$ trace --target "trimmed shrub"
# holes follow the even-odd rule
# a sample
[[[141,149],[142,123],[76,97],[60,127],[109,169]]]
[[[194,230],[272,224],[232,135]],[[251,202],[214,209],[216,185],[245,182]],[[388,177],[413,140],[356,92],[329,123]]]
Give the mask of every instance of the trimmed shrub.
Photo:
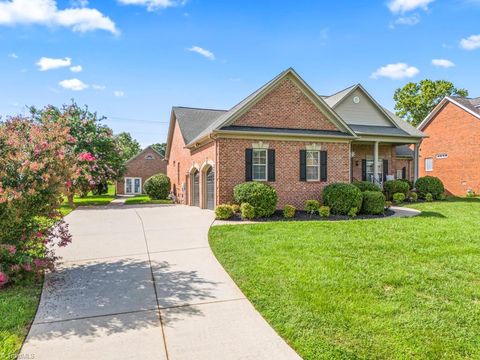
[[[167,199],[170,192],[171,186],[170,180],[167,175],[163,174],[164,173],[161,173],[154,175],[145,181],[144,190],[147,195],[152,199],[156,200],[160,200]]]
[[[330,207],[326,206],[321,206],[319,209],[319,215],[322,217],[330,217]]]
[[[424,177],[420,177],[415,183],[415,187],[417,191],[421,197],[425,198],[426,194],[429,193],[435,197],[444,192],[444,186],[442,182],[439,178],[431,176],[426,176]]]
[[[269,217],[275,212],[278,200],[276,190],[270,185],[257,182],[245,182],[234,187],[234,197],[236,202],[241,204],[248,203],[255,208],[255,217]]]
[[[391,200],[394,193],[401,193],[405,195],[406,196],[410,189],[409,184],[406,182],[402,180],[389,180],[384,182],[384,189],[387,199]]]
[[[307,200],[305,203],[305,211],[311,215],[312,215],[318,212],[320,207],[320,202],[316,200]]]
[[[418,194],[416,192],[410,191],[409,194],[408,198],[410,202],[417,202],[418,200]]]
[[[233,218],[234,213],[233,209],[231,205],[223,204],[218,206],[217,206],[215,210],[216,219],[221,220],[226,220],[231,218],[232,216]]]
[[[292,218],[294,217],[296,212],[296,208],[294,206],[290,205],[285,205],[283,212],[283,216],[286,218]]]
[[[353,185],[360,189],[360,191],[364,192],[367,191],[377,191],[381,192],[381,188],[377,185],[371,182],[367,181],[356,181],[352,182],[352,186]]]
[[[356,217],[358,213],[358,208],[356,207],[352,207],[349,211],[347,215],[352,218]]]
[[[388,209],[392,206],[392,202],[390,201],[386,201],[385,204],[385,208]]]
[[[409,188],[409,190],[412,190],[413,188],[413,182],[407,179],[398,179],[396,180],[402,181],[408,184]]]
[[[404,201],[406,197],[405,194],[401,193],[395,193],[393,196],[393,201],[397,204],[402,204]]]
[[[363,200],[362,204],[361,213],[365,214],[369,214],[376,215],[384,213],[385,205],[385,197],[382,192],[376,191],[364,191],[363,194]]]
[[[442,201],[446,200],[446,195],[443,193],[436,195],[435,198],[437,200]]]
[[[240,205],[236,204],[232,204],[231,207],[234,213],[239,213],[240,211]]]
[[[351,184],[345,183],[335,183],[329,185],[324,188],[323,195],[323,201],[325,205],[330,207],[331,212],[334,214],[344,215],[348,214],[350,210],[354,207],[358,209],[361,208],[362,200],[362,192],[355,186]]]
[[[243,219],[250,219],[248,220],[255,218],[255,210],[253,206],[251,204],[247,203],[243,203],[240,207],[240,209],[241,215]]]
[[[425,193],[425,201],[430,202],[434,201],[433,200],[433,195],[431,193],[427,193],[426,195]]]

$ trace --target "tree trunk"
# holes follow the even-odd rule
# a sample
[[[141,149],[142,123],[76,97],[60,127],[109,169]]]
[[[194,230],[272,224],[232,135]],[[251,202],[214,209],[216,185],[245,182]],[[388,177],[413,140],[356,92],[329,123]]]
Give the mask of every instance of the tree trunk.
[[[75,208],[74,199],[74,194],[73,192],[69,192],[67,196],[69,207],[71,207],[73,209]]]

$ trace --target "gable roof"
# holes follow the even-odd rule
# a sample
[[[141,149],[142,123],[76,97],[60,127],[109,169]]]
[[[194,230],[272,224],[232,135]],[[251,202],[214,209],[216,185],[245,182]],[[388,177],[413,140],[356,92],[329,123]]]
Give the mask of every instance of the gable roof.
[[[443,108],[448,102],[452,103],[474,116],[480,119],[480,97],[476,98],[472,98],[450,97],[447,96],[442,100],[418,126],[418,129],[421,130],[425,128],[430,122]]]
[[[331,108],[295,71],[293,68],[289,68],[281,73],[251,94],[229,110],[220,116],[196,137],[185,145],[187,146],[200,140],[215,130],[218,130],[225,126],[229,125],[240,115],[247,109],[254,104],[271,90],[282,80],[288,76],[292,76],[293,79],[298,81],[312,96],[317,106],[321,107],[326,113],[325,115],[338,127],[351,136],[356,137],[356,135],[352,130]]]
[[[132,161],[133,160],[137,158],[143,154],[149,149],[153,151],[160,156],[161,160],[162,159],[166,158],[163,155],[150,145],[132,157],[128,160],[126,161],[125,165]]]
[[[179,107],[173,107],[172,111],[173,111],[180,128],[180,130],[186,144],[190,143],[194,139],[207,128],[212,124],[221,116],[227,112],[226,110],[206,109]]]

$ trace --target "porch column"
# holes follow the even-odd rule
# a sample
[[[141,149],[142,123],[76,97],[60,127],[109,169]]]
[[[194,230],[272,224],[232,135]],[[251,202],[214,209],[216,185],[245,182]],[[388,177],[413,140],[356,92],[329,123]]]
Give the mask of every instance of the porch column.
[[[413,158],[414,164],[414,182],[418,179],[419,175],[419,144],[414,144],[414,160]]]
[[[373,169],[374,173],[373,177],[374,179],[374,183],[379,183],[378,173],[379,167],[379,143],[377,140],[374,144],[374,158]]]

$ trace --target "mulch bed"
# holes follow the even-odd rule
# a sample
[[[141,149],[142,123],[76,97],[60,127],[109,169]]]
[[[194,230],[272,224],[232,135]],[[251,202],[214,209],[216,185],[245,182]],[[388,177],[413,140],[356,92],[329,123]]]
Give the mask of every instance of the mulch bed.
[[[284,218],[282,210],[277,210],[271,217],[265,218],[258,218],[251,220],[257,222],[264,222],[287,221],[339,221],[346,220],[369,219],[374,219],[385,218],[391,216],[395,213],[393,210],[387,209],[383,215],[368,215],[360,214],[353,218],[345,215],[334,215],[332,214],[329,218],[321,217],[317,214],[313,215],[301,210],[297,210],[294,218]],[[244,221],[239,214],[235,214],[229,221],[237,221],[241,222]]]

